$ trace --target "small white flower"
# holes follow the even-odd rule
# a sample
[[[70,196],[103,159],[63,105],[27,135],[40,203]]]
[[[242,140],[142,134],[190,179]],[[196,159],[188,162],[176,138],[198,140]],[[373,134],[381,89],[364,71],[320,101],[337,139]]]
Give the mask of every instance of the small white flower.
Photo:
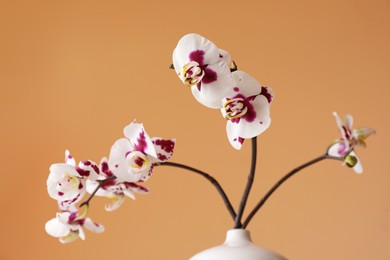
[[[52,164],[50,167],[50,173],[47,180],[47,189],[50,197],[58,201],[59,207],[63,210],[67,210],[68,208],[81,200],[85,194],[86,190],[86,179],[90,178],[95,181],[99,175],[99,170],[96,164],[90,161],[83,161],[79,163],[78,167],[75,166],[75,160],[70,154],[68,150],[65,151],[65,163]]]
[[[139,124],[134,121],[134,122],[125,127],[124,132],[125,138],[118,139],[111,148],[108,165],[110,170],[120,181],[124,181],[133,183],[141,181],[146,181],[150,176],[152,172],[154,163],[163,162],[169,160],[174,151],[175,141],[174,139],[167,140],[155,137],[151,139],[146,132],[142,124]]]
[[[217,47],[214,43],[200,35],[192,33],[184,36],[180,39],[173,53],[173,64],[177,74],[186,86],[190,87],[193,94],[197,101],[206,106],[215,109],[220,108],[220,100],[225,97],[226,97],[231,85],[233,85],[233,80],[230,71],[230,65],[231,61],[230,56],[226,51],[217,48]]]
[[[148,189],[135,183],[120,181],[118,179],[114,179],[104,183],[100,188],[95,194],[97,196],[103,196],[111,199],[111,203],[105,205],[105,209],[108,211],[113,211],[119,208],[123,202],[126,196],[132,199],[136,199],[134,193],[143,194],[149,193]],[[109,169],[107,159],[103,158],[101,162],[101,177],[98,179],[102,181],[109,178],[113,176],[113,173]],[[98,181],[87,180],[87,192],[92,193],[98,187],[99,183]]]
[[[229,141],[235,149],[240,150],[245,139],[252,138],[259,135],[267,129],[270,125],[271,121],[269,108],[274,96],[272,89],[268,87],[262,87],[254,78],[242,71],[236,71],[232,73],[236,83],[231,90],[231,96],[223,98],[221,112],[224,118],[228,119],[226,128]]]
[[[56,217],[46,222],[45,227],[46,232],[50,235],[59,238],[60,243],[68,243],[73,241],[79,237],[83,240],[85,239],[85,235],[82,227],[86,227],[85,228],[96,233],[100,233],[104,231],[104,227],[88,218],[78,218],[78,214],[77,211],[69,212],[65,212],[57,213]]]
[[[328,148],[328,154],[332,156],[343,157],[349,156],[354,158],[355,164],[351,166],[355,172],[359,174],[363,172],[363,168],[361,163],[358,157],[354,151],[355,146],[361,146],[366,147],[365,139],[369,136],[375,133],[375,130],[371,128],[364,128],[352,129],[353,118],[351,115],[347,115],[345,118],[344,124],[336,112],[332,113],[335,117],[337,125],[340,131],[342,137],[339,139],[337,139],[335,143]]]

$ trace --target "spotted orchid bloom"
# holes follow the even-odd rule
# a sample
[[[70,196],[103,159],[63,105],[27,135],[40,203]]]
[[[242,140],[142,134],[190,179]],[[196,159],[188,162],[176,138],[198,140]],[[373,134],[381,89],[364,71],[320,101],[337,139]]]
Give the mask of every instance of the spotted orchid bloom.
[[[187,34],[180,39],[173,53],[173,63],[176,73],[185,85],[190,87],[193,94],[197,101],[206,106],[215,109],[220,108],[220,100],[227,96],[227,92],[229,91],[229,87],[233,85],[233,80],[230,71],[230,66],[231,62],[230,55],[225,51],[217,48],[215,44],[209,40],[197,34]]]
[[[46,232],[51,236],[59,238],[59,241],[64,244],[72,242],[79,237],[83,240],[85,240],[85,234],[83,230],[83,227],[91,231],[96,233],[100,233],[104,231],[104,227],[100,224],[93,222],[90,218],[78,217],[78,211],[64,211],[66,212],[57,213],[56,217],[46,222],[45,227]]]
[[[65,163],[52,164],[50,168],[50,173],[47,180],[47,189],[50,197],[58,201],[59,207],[63,210],[67,210],[72,205],[80,201],[86,193],[86,188],[85,183],[87,178],[95,180],[99,177],[99,168],[93,161],[81,161],[76,168],[76,161],[67,149],[65,155]]]
[[[353,119],[352,115],[347,115],[345,118],[344,124],[336,112],[332,113],[335,117],[337,125],[340,131],[342,137],[340,139],[336,140],[334,144],[329,147],[328,152],[329,155],[346,158],[346,163],[352,167],[355,172],[359,174],[363,172],[363,168],[361,163],[354,150],[355,146],[361,146],[366,147],[365,139],[369,136],[375,133],[375,130],[371,128],[364,128],[352,129]],[[353,163],[349,162],[353,157]]]
[[[143,194],[149,193],[148,189],[142,186],[135,183],[122,181],[118,181],[118,179],[114,179],[107,182],[106,181],[94,195],[103,196],[111,199],[111,203],[105,205],[106,211],[113,211],[119,208],[123,202],[126,196],[132,199],[136,199],[134,193]],[[115,175],[109,170],[107,158],[103,158],[100,165],[101,169],[101,176],[98,180],[105,180]],[[99,182],[95,181],[87,180],[87,193],[93,193],[95,189],[99,186]]]
[[[230,143],[235,149],[240,150],[245,139],[252,138],[264,132],[270,125],[271,121],[269,108],[274,96],[272,89],[268,87],[261,86],[254,78],[242,71],[236,71],[232,73],[236,83],[232,89],[231,96],[224,98],[223,101],[221,110],[223,117],[227,119],[227,135]]]
[[[175,139],[166,140],[157,137],[151,138],[146,133],[142,124],[136,123],[135,121],[124,128],[124,134],[126,138],[121,138],[115,142],[111,149],[108,164],[109,168],[116,177],[121,181],[133,183],[145,181],[150,177],[155,163],[163,162],[169,160],[173,153],[175,143]]]

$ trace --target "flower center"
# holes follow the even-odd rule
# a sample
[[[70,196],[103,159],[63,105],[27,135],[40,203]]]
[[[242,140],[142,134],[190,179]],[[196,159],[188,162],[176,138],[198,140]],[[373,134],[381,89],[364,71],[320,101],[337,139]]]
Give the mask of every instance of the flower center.
[[[70,173],[66,173],[62,179],[58,182],[57,187],[57,191],[65,193],[73,190],[77,190],[80,182],[78,178],[69,174]]]
[[[244,102],[244,98],[234,98],[227,100],[226,98],[221,111],[225,119],[232,119],[239,118],[245,115],[248,111],[248,109]]]
[[[181,74],[182,75],[181,77],[183,81],[186,86],[193,86],[197,84],[201,81],[205,74],[204,70],[200,67],[199,63],[194,61],[192,61],[183,66],[183,68]]]
[[[133,171],[138,172],[142,171],[148,167],[150,166],[150,162],[146,155],[141,152],[137,151],[132,151],[134,152],[129,153],[126,158],[128,161],[130,167]]]

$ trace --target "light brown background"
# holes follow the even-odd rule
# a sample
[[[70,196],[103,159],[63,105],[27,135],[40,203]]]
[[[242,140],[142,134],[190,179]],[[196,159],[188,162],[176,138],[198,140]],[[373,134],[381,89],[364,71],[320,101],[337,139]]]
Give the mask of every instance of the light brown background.
[[[116,212],[108,213],[103,210],[106,199],[98,198],[93,201],[89,217],[105,225],[107,231],[99,235],[87,231],[87,240],[64,245],[44,232],[44,223],[56,215],[56,203],[46,195],[46,180],[50,163],[62,162],[64,150],[68,148],[78,160],[87,159],[99,161],[102,156],[107,156],[112,143],[122,136],[122,128],[135,118],[144,123],[149,135],[178,139],[173,161],[190,164],[214,175],[225,188],[235,206],[239,203],[249,167],[250,141],[240,153],[229,146],[225,133],[225,121],[218,112],[200,106],[169,68],[172,51],[180,37],[189,32],[196,32],[214,41],[219,47],[230,51],[240,68],[275,90],[276,97],[271,109],[272,123],[270,129],[258,138],[259,148],[257,176],[248,206],[252,207],[265,191],[285,173],[294,167],[321,154],[329,143],[340,136],[331,112],[336,111],[343,116],[348,113],[355,115],[355,126],[370,126],[377,129],[377,135],[368,139],[368,149],[357,149],[365,170],[360,177],[337,161],[324,161],[294,177],[274,195],[249,226],[254,241],[294,259],[390,259],[390,174],[388,169],[389,125],[390,0],[315,1],[166,1],[1,1],[0,6],[1,166],[1,226],[0,259],[139,259],[184,259],[205,248],[221,243],[232,222],[215,190],[202,178],[177,169],[156,168],[153,177],[146,184],[153,192],[147,196],[138,196],[136,201],[128,201]]]

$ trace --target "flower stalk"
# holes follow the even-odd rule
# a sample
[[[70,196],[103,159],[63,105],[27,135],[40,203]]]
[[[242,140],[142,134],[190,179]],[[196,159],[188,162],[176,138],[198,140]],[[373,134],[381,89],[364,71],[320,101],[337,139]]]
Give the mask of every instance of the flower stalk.
[[[244,229],[247,227],[251,220],[274,192],[285,182],[291,177],[297,173],[305,168],[321,161],[325,159],[332,159],[337,160],[344,161],[344,157],[339,157],[328,155],[327,153],[325,154],[320,156],[299,166],[292,170],[280,179],[265,195],[257,204],[247,217],[242,226]]]
[[[237,215],[235,222],[234,229],[243,228],[241,221],[249,195],[250,192],[254,181],[256,167],[257,157],[257,138],[255,137],[251,139],[252,147],[251,165],[250,172],[248,176],[247,184],[242,197]]]
[[[85,204],[88,208],[89,204],[89,203],[95,195],[98,190],[106,183],[117,178],[116,176],[112,176],[108,178],[103,180],[98,180],[99,184],[95,189],[89,196],[86,200],[79,205],[79,207],[83,207]]]
[[[208,180],[217,190],[223,200],[226,207],[233,220],[237,219],[236,218],[236,213],[232,205],[225,192],[219,183],[215,178],[208,174],[202,171],[192,167],[183,164],[172,162],[162,162],[155,165],[156,166],[168,166],[180,168],[190,171],[191,171],[202,176]]]

